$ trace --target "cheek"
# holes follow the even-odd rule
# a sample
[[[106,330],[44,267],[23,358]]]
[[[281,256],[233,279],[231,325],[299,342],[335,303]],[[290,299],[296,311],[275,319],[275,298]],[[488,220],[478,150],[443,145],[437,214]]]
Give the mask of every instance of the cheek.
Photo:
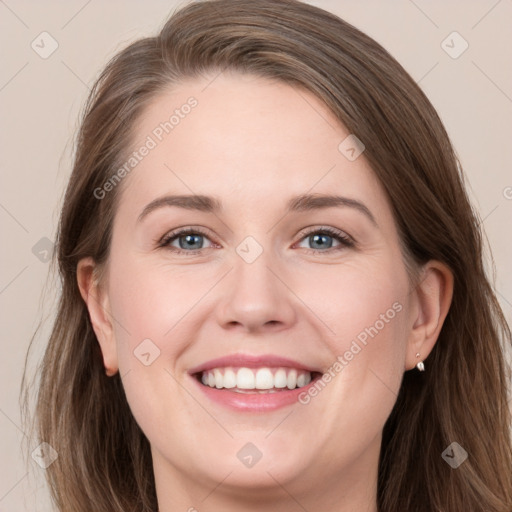
[[[329,338],[334,340],[343,349],[346,341],[359,337],[362,343],[376,337],[378,333],[389,332],[394,329],[401,329],[401,313],[408,294],[408,279],[403,265],[396,263],[391,254],[388,258],[370,258],[359,260],[355,259],[347,264],[309,269],[299,278],[302,296],[307,297],[308,302],[331,332]]]
[[[164,339],[168,340],[173,337],[173,331],[180,324],[180,329],[187,315],[194,307],[208,288],[208,283],[203,280],[199,274],[189,272],[185,274],[159,263],[153,265],[143,264],[135,260],[120,263],[112,273],[110,281],[111,307],[113,315],[116,321],[116,332],[121,338],[126,340],[128,331],[129,345],[132,349],[143,340],[149,338],[162,348]],[[179,351],[179,339],[174,338],[172,344],[166,343],[165,351],[169,349]],[[120,328],[121,324],[125,329]]]
[[[351,382],[350,387],[370,385],[372,380],[383,380],[384,386],[398,391],[403,372],[407,337],[407,322],[408,278],[399,255],[390,254],[388,258],[378,258],[339,267],[336,271],[331,271],[328,276],[317,276],[316,282],[325,284],[323,293],[319,293],[318,288],[310,287],[308,292],[311,303],[329,329],[326,337],[333,359],[332,363],[339,363],[333,371],[336,375],[341,375],[337,382]]]
[[[366,287],[359,281],[348,289],[352,290],[334,302],[338,307],[329,310],[336,335],[337,353],[351,349],[354,345],[358,345],[367,352],[378,352],[381,358],[392,353],[391,347],[402,344],[404,331],[402,322],[403,302],[404,296],[402,291],[391,283],[378,283],[373,279]]]
[[[310,292],[311,303],[315,303],[318,314],[334,333],[325,336],[324,341],[328,346],[332,360],[324,374],[325,386],[319,384],[318,391],[302,397],[305,404],[304,413],[323,415],[323,411],[330,411],[323,416],[324,427],[330,440],[325,446],[326,454],[332,452],[332,442],[336,445],[341,458],[356,457],[363,445],[379,434],[396,401],[403,375],[407,335],[407,314],[408,280],[405,272],[392,263],[395,259],[390,259],[385,265],[351,266],[330,274],[328,293]]]
[[[188,417],[189,412],[183,413],[179,408],[184,391],[175,378],[177,361],[193,340],[193,324],[187,324],[188,315],[211,285],[192,273],[184,274],[160,263],[148,264],[134,258],[117,259],[109,278],[110,304],[114,321],[119,369],[128,402],[135,418],[148,437],[152,439],[164,438],[168,435],[163,426],[167,428],[170,423],[168,416],[172,417],[173,426],[179,430],[180,421]],[[173,408],[162,407],[162,398],[178,397]]]

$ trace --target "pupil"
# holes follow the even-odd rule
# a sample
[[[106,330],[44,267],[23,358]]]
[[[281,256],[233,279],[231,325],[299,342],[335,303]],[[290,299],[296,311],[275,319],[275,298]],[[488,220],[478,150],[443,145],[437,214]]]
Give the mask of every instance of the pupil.
[[[185,248],[200,249],[201,247],[201,240],[199,240],[203,237],[200,235],[190,235],[190,234],[180,238],[180,246],[182,249]],[[185,240],[185,244],[182,244],[181,242],[184,237]]]
[[[319,243],[319,247],[322,248],[328,247],[329,249],[332,245],[332,237],[328,235],[322,234],[317,234],[310,237],[310,240],[312,244]],[[326,237],[327,239],[331,238],[331,242],[330,244],[325,242]]]

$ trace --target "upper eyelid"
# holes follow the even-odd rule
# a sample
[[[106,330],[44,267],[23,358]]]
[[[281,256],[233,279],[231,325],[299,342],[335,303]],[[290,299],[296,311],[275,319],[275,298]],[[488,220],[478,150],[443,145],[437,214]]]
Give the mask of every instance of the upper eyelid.
[[[301,239],[313,233],[322,232],[326,232],[330,235],[335,235],[349,239],[355,243],[355,239],[345,231],[341,229],[323,225],[325,226],[319,225],[321,226],[312,226],[301,229],[297,235],[297,236],[301,236]]]

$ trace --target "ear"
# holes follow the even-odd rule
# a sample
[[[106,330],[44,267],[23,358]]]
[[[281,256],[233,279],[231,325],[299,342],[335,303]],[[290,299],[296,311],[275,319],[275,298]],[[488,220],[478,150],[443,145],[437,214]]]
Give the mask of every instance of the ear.
[[[81,295],[87,307],[94,332],[100,345],[103,356],[104,364],[108,376],[114,375],[118,370],[117,353],[113,325],[111,318],[108,294],[100,285],[97,279],[97,267],[93,259],[89,257],[80,260],[77,266],[77,280]]]
[[[415,367],[417,363],[426,359],[435,345],[451,304],[453,293],[453,274],[447,266],[440,262],[431,259],[423,268],[421,279],[414,291],[413,323],[408,343],[405,365],[405,370],[409,370]],[[419,352],[420,356],[416,357]]]

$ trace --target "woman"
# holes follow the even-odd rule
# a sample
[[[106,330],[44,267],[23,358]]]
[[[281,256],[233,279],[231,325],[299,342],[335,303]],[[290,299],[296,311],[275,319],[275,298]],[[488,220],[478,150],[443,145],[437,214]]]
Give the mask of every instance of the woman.
[[[81,125],[74,166],[63,206],[57,244],[62,290],[58,314],[41,368],[37,413],[39,439],[59,454],[46,469],[50,488],[59,511],[292,510],[360,511],[510,511],[512,506],[512,456],[506,386],[508,370],[500,340],[510,344],[511,334],[484,271],[480,227],[465,192],[461,171],[445,130],[431,104],[399,64],[373,40],[330,13],[297,1],[216,0],[190,4],[171,17],[158,36],[133,43],[110,61],[91,93]]]

